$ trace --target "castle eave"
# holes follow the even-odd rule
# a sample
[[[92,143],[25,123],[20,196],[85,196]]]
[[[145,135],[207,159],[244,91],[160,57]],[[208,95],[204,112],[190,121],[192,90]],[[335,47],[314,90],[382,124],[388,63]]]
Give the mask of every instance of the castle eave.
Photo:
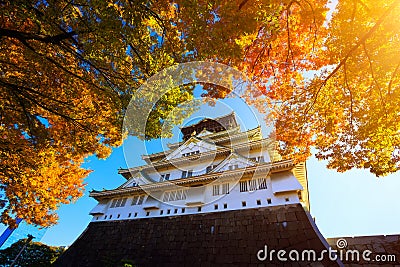
[[[124,175],[122,176],[127,179],[131,178],[133,174],[137,173],[140,170],[148,170],[153,168],[157,169],[158,168],[162,168],[170,166],[176,166],[183,162],[183,164],[187,163],[187,160],[194,159],[201,157],[205,159],[208,158],[222,155],[231,153],[232,149],[236,152],[248,151],[251,149],[261,148],[263,149],[268,147],[273,141],[269,139],[260,139],[260,140],[248,142],[243,144],[239,144],[232,148],[227,147],[218,149],[214,151],[207,152],[200,155],[195,155],[174,159],[167,161],[161,161],[155,162],[151,165],[140,166],[132,168],[126,169],[122,169],[118,170],[118,174]]]
[[[294,167],[292,160],[286,160],[282,161],[270,163],[265,163],[249,167],[227,171],[214,173],[210,173],[192,177],[173,180],[160,182],[152,182],[139,186],[124,188],[119,188],[111,190],[97,191],[92,191],[89,196],[94,198],[99,201],[103,199],[108,199],[117,196],[128,196],[134,194],[140,194],[147,191],[155,191],[175,186],[193,186],[200,185],[219,179],[231,179],[250,174],[263,175],[270,173],[284,172],[290,170]]]

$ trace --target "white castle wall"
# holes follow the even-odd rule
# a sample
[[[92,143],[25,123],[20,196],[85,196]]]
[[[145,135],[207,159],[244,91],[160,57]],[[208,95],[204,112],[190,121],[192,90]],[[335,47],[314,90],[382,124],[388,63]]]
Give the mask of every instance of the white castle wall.
[[[215,212],[263,207],[299,203],[298,194],[294,191],[284,192],[277,194],[273,194],[271,179],[267,177],[267,189],[259,189],[254,191],[244,192],[240,192],[239,183],[230,182],[230,190],[229,194],[213,196],[213,184],[207,185],[204,190],[204,200],[205,204],[200,206],[186,206],[187,200],[180,200],[168,202],[157,201],[159,205],[158,209],[145,210],[146,198],[142,205],[131,205],[133,197],[129,197],[123,207],[110,208],[112,201],[109,201],[104,214],[94,216],[92,221],[123,220],[141,218],[191,214],[202,213]],[[163,192],[158,192],[160,196]]]

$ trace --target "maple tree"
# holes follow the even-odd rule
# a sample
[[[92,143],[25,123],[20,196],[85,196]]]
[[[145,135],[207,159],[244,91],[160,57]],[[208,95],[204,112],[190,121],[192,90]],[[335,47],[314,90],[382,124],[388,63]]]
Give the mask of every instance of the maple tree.
[[[71,1],[0,1],[0,24],[0,120],[0,180],[3,197],[2,222],[13,225],[16,214],[30,223],[46,226],[56,223],[57,216],[54,212],[61,203],[68,203],[83,194],[83,179],[90,172],[81,167],[84,158],[95,153],[100,158],[108,157],[112,147],[122,143],[122,120],[131,97],[141,85],[157,72],[176,63],[198,60],[215,61],[229,65],[245,73],[257,86],[246,95],[247,101],[261,111],[272,110],[267,120],[275,122],[276,137],[280,142],[280,153],[301,162],[311,155],[311,147],[317,148],[317,157],[329,160],[329,167],[342,171],[355,167],[366,168],[379,176],[398,170],[399,128],[398,118],[399,78],[399,1],[339,1],[331,20],[327,20],[327,1],[277,1],[273,0],[209,1],[102,1],[75,0]],[[192,99],[192,85],[172,89],[160,97],[156,89],[143,91],[141,97],[157,100],[149,115],[145,134],[133,125],[128,133],[144,138],[158,138],[190,113],[179,104]],[[206,95],[216,98],[227,96],[231,89],[205,84]],[[139,98],[134,101],[139,111],[143,99]],[[165,132],[164,122],[173,114]]]
[[[326,19],[328,1],[244,1],[237,2],[216,1],[209,3],[197,2],[195,7],[184,1],[178,1],[187,14],[181,14],[182,29],[195,52],[210,59],[228,64],[244,72],[257,86],[246,95],[247,102],[255,106],[262,112],[271,111],[266,120],[274,123],[280,152],[285,158],[292,158],[297,162],[306,160],[311,154],[311,148],[316,148],[318,159],[328,159],[328,167],[341,172],[354,168],[366,168],[379,177],[396,171],[400,168],[399,137],[400,125],[398,117],[400,52],[399,47],[399,1],[339,1],[331,19]],[[229,94],[230,90],[206,85],[207,96],[222,98]]]
[[[399,109],[398,105],[400,89],[399,82],[400,51],[398,50],[400,30],[399,26],[400,1],[338,1],[338,5],[327,27],[321,48],[317,56],[317,60],[324,59],[327,66],[316,71],[314,76],[291,92],[287,97],[278,90],[273,89],[266,94],[274,94],[282,102],[275,106],[279,112],[275,113],[277,137],[283,144],[281,152],[288,157],[294,157],[298,160],[304,160],[311,154],[310,149],[314,146],[317,151],[316,158],[328,160],[328,166],[341,172],[354,168],[366,168],[379,177],[399,170]]]
[[[174,63],[176,58],[184,57],[177,31],[171,29],[172,25],[163,26],[158,14],[149,8],[146,1],[124,2],[115,3],[111,1],[0,1],[0,136],[0,179],[2,212],[1,219],[3,223],[15,225],[15,216],[21,217],[28,223],[46,226],[54,224],[57,219],[55,211],[61,203],[69,203],[82,195],[84,187],[83,179],[90,172],[80,167],[85,157],[95,154],[101,159],[110,155],[111,147],[120,145],[122,141],[122,120],[126,106],[133,92],[149,77],[161,69]],[[160,126],[168,111],[176,108],[179,103],[191,98],[190,87],[183,87],[171,91],[157,103],[157,109],[153,110],[146,132],[146,138],[161,136]],[[160,45],[160,38],[164,38],[164,42],[169,42],[169,46]],[[161,33],[157,34],[158,29],[170,35]],[[180,121],[179,112],[175,120]],[[156,92],[147,92],[150,96]]]

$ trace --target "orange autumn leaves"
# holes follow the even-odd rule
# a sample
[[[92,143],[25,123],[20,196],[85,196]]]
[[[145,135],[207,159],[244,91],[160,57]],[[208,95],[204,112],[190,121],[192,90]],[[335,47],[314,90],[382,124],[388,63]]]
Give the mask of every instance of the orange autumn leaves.
[[[329,66],[316,73],[306,86],[294,98],[283,102],[280,109],[281,114],[277,119],[277,135],[283,146],[281,152],[288,157],[307,158],[311,153],[310,148],[315,147],[317,158],[329,160],[327,166],[341,172],[354,168],[365,168],[377,176],[381,176],[397,171],[399,167],[400,132],[399,107],[400,80],[399,76],[400,56],[399,45],[400,27],[398,27],[400,14],[400,1],[338,1],[337,9],[329,22],[323,47]]]
[[[357,168],[365,168],[379,177],[399,170],[400,132],[399,111],[400,53],[399,48],[400,24],[400,1],[338,1],[337,7],[327,19],[327,1],[244,1],[235,2],[219,1],[208,3],[201,1],[196,4],[202,12],[194,14],[195,7],[185,5],[186,1],[177,1],[191,16],[199,19],[186,24],[182,14],[183,30],[189,41],[193,41],[198,55],[233,66],[242,71],[257,85],[257,89],[248,94],[247,101],[258,108],[260,112],[270,111],[266,120],[274,122],[280,151],[284,157],[304,161],[312,154],[311,150],[314,146],[318,158],[328,160],[328,167],[341,171]],[[230,92],[207,86],[208,96],[224,98]]]
[[[246,100],[262,112],[271,111],[266,120],[274,122],[282,156],[302,161],[310,156],[312,147],[316,147],[317,157],[329,160],[329,166],[341,172],[351,168],[366,168],[379,176],[398,170],[399,148],[400,80],[399,1],[338,1],[337,9],[328,21],[326,1],[249,1],[194,1],[190,0],[164,1],[49,1],[33,4],[28,1],[2,1],[0,15],[0,180],[3,193],[3,222],[13,224],[15,216],[20,216],[30,223],[48,227],[57,221],[55,211],[61,203],[68,203],[82,195],[84,187],[83,179],[90,173],[81,167],[84,158],[94,154],[102,158],[108,157],[112,147],[122,143],[122,120],[128,101],[138,87],[156,72],[177,63],[195,60],[208,60],[228,64],[243,72],[257,85],[257,89],[247,93]],[[146,138],[159,138],[164,119],[182,103],[192,98],[192,86],[173,90],[153,109],[146,130]],[[207,95],[214,97],[227,97],[229,90],[206,85]],[[176,116],[176,124],[183,119],[184,110]],[[148,98],[154,97],[154,92],[148,91]],[[134,130],[129,134],[140,135]]]
[[[0,181],[2,192],[2,222],[13,225],[17,216],[30,223],[46,227],[57,222],[56,211],[60,204],[72,202],[82,195],[84,187],[83,179],[90,173],[81,166],[85,158],[92,155],[105,159],[114,147],[122,143],[122,122],[126,106],[135,90],[157,71],[173,64],[185,54],[178,34],[173,25],[165,24],[160,17],[170,13],[158,11],[160,15],[149,8],[146,1],[121,1],[118,5],[112,1],[2,1],[0,5],[0,127]],[[160,102],[150,118],[146,132],[146,138],[159,137],[163,119],[180,103],[191,98],[190,86],[179,90],[172,90],[166,100]],[[155,34],[161,28],[166,34],[162,38],[168,45],[161,45],[161,37]],[[183,120],[177,111],[177,122]],[[152,97],[152,91],[144,97]],[[131,134],[138,135],[133,129]]]
[[[89,172],[80,166],[87,155],[96,154],[102,158],[108,157],[111,147],[121,144],[120,116],[117,112],[118,107],[113,100],[112,94],[104,92],[87,82],[91,77],[77,66],[78,62],[69,56],[62,53],[55,47],[47,46],[45,52],[40,42],[30,41],[29,48],[12,39],[3,39],[0,45],[2,66],[1,71],[5,74],[0,79],[2,93],[0,134],[1,138],[1,166],[0,177],[5,204],[2,216],[2,222],[13,225],[16,214],[27,222],[43,226],[54,224],[57,219],[55,211],[61,203],[69,203],[83,194],[83,179]],[[11,54],[4,53],[9,47],[13,48]],[[66,71],[61,70],[58,64],[62,64]]]

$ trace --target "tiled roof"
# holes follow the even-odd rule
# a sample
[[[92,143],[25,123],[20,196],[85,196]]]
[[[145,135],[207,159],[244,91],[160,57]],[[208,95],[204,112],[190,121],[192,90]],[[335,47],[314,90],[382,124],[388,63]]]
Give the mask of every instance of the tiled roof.
[[[245,168],[221,172],[213,173],[209,173],[197,176],[192,177],[173,180],[160,182],[154,182],[140,186],[124,188],[119,188],[111,190],[95,191],[96,190],[91,191],[89,196],[99,200],[103,198],[108,198],[118,196],[135,194],[136,192],[141,193],[145,190],[157,190],[162,189],[176,185],[185,186],[200,182],[207,182],[211,181],[225,177],[241,175],[257,172],[258,173],[263,172],[278,172],[286,170],[291,170],[294,166],[292,160],[284,160],[284,161],[269,163],[265,163]]]
[[[187,162],[188,159],[200,156],[197,154],[192,156],[179,158],[168,161],[158,161],[148,165],[140,166],[128,169],[121,169],[117,172],[122,175],[129,180],[130,176],[125,174],[135,173],[136,172],[142,170],[160,167],[164,167],[166,166],[179,164],[181,162]],[[240,144],[235,145],[234,151],[239,152],[243,150],[245,151],[251,149],[258,147],[263,147],[267,148],[273,140],[267,139],[262,139],[258,140]],[[208,156],[213,157],[217,154],[221,154],[225,153],[229,154],[233,149],[228,147],[224,147],[218,149],[215,151],[206,152],[199,155],[204,156]]]

